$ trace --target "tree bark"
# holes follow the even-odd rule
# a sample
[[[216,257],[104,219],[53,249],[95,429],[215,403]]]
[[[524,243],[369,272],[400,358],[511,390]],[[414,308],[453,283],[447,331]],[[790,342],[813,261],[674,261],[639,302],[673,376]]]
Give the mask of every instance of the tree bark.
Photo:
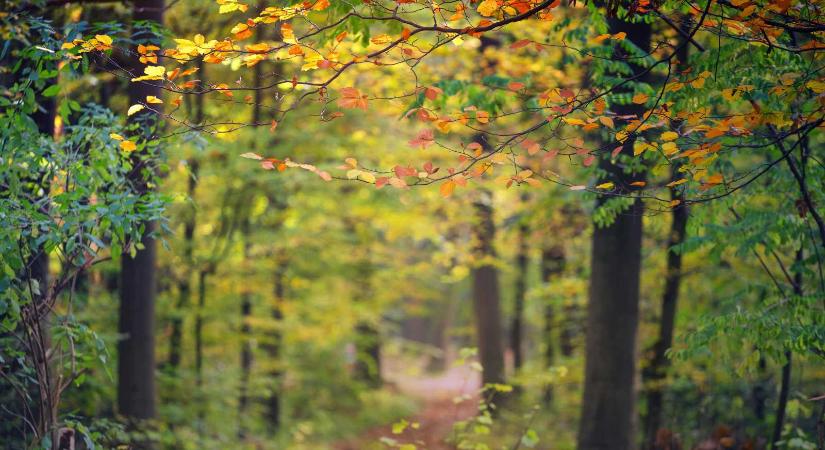
[[[542,282],[547,286],[557,277],[563,272],[566,258],[563,245],[552,245],[542,249],[541,260],[541,270]],[[544,328],[545,350],[544,354],[546,367],[551,368],[555,362],[555,310],[552,298],[545,298]],[[553,399],[553,390],[552,386],[548,386],[545,391],[545,402],[549,404]],[[570,320],[566,316],[565,320]]]
[[[771,442],[771,449],[777,448],[777,442],[781,440],[790,389],[792,364],[792,352],[786,349],[785,354],[786,361],[782,368],[781,382],[776,414]],[[793,287],[793,291],[796,296],[803,296],[803,281],[801,269],[794,274]],[[797,267],[801,267],[804,255],[801,247],[796,253],[796,263]],[[804,185],[804,167],[806,162],[803,157],[803,172],[801,185]]]
[[[273,341],[269,348],[269,357],[271,361],[275,366],[270,375],[271,379],[271,391],[267,403],[268,416],[270,425],[275,432],[280,428],[282,421],[281,393],[283,372],[282,365],[282,357],[281,353],[282,349],[283,339],[281,328],[283,317],[283,305],[285,297],[285,289],[287,261],[284,255],[278,255],[278,259],[274,276],[274,301],[271,312],[277,328],[272,337]]]
[[[667,245],[667,259],[664,290],[661,307],[661,313],[658,338],[654,345],[652,358],[643,374],[643,385],[647,391],[647,410],[644,422],[645,441],[647,448],[655,448],[656,435],[661,425],[662,407],[665,381],[670,363],[665,353],[672,345],[679,292],[681,280],[682,254],[673,249],[684,242],[688,217],[688,209],[684,202],[684,196],[682,191],[677,185],[671,188],[671,198],[680,202],[672,211],[672,219],[670,233]],[[677,163],[672,166],[671,180],[676,180],[682,177]]]
[[[155,275],[156,249],[155,240],[150,236],[155,228],[155,223],[144,223],[143,250],[138,250],[134,258],[124,254],[121,259],[121,277],[119,331],[122,337],[118,346],[118,408],[120,413],[129,419],[138,420],[155,418],[155,365],[154,342],[154,311],[156,284]],[[133,5],[133,21],[152,21],[159,24],[163,23],[164,0],[136,0]],[[149,83],[136,82],[129,85],[129,104],[144,102],[148,95],[161,96],[161,89]],[[130,175],[131,181],[139,193],[147,192],[148,188],[142,170],[153,170],[144,166],[145,161],[140,161],[139,155],[135,155],[135,167]],[[133,120],[140,120],[144,140],[151,139],[156,130],[158,120],[145,110],[133,116]],[[139,40],[151,40],[159,43],[160,37],[154,35],[132,36]],[[131,69],[136,74],[143,73],[143,65],[136,62]]]
[[[382,385],[381,370],[381,338],[379,330],[373,325],[365,321],[361,321],[356,326],[356,341],[357,357],[355,367],[355,377],[364,382],[371,388],[377,388]],[[374,269],[368,252],[358,264],[357,275],[361,286],[365,286],[361,294],[363,301],[369,300],[373,295],[372,280]],[[352,229],[355,234],[355,224],[351,223]]]
[[[638,197],[629,209],[619,214],[611,225],[594,229],[592,241],[590,288],[587,312],[585,379],[582,411],[579,425],[578,450],[628,450],[635,447],[635,398],[636,342],[640,277],[643,205]],[[632,43],[646,52],[650,50],[651,26],[643,23],[631,24],[618,19],[608,19],[610,33],[625,32]],[[608,174],[603,181],[611,181],[624,190],[639,177],[626,174],[621,166],[612,163],[608,157],[602,157],[598,166]],[[640,116],[645,110],[642,105],[616,105],[612,110],[619,116],[631,115]],[[633,158],[633,137],[623,143],[622,154]],[[645,81],[642,67],[631,64],[633,76],[640,76],[640,81]],[[607,199],[600,195],[596,205],[602,204]]]
[[[476,263],[472,270],[472,289],[477,341],[482,369],[482,384],[503,383],[505,379],[499,285],[497,268],[488,260],[496,257],[493,245],[495,230],[491,192],[483,189],[479,193],[479,197],[474,204],[476,219],[473,229],[475,244],[474,252]]]
[[[516,269],[517,273],[516,277],[514,300],[514,308],[510,331],[510,348],[513,355],[514,367],[514,371],[518,372],[521,368],[523,364],[523,316],[527,286],[528,268],[528,246],[527,242],[529,230],[528,224],[523,219],[519,221],[518,230],[518,237],[516,261]],[[522,202],[526,204],[526,197],[522,197]]]

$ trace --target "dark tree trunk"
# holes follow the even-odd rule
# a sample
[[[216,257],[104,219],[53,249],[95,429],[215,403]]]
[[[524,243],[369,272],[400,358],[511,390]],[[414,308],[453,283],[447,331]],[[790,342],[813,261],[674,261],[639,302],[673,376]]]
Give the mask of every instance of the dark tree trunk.
[[[267,407],[270,426],[275,432],[280,428],[282,421],[281,395],[283,371],[281,354],[283,339],[281,328],[283,319],[283,305],[285,297],[285,287],[287,262],[284,255],[278,255],[274,277],[274,302],[272,306],[272,318],[276,323],[276,327],[272,337],[273,341],[268,349],[270,361],[275,366],[270,375],[271,379],[271,391],[267,400]]]
[[[376,388],[382,386],[381,369],[381,334],[375,326],[367,322],[361,322],[356,325],[356,338],[357,358],[355,366],[355,374],[356,378],[366,383],[369,387]],[[366,259],[359,263],[358,277],[363,288],[363,300],[367,302],[372,296],[372,277],[374,270],[371,260]],[[369,258],[368,254],[365,258]]]
[[[241,333],[240,376],[240,392],[238,406],[238,417],[239,423],[238,432],[238,436],[243,439],[247,434],[246,418],[249,401],[249,382],[252,365],[252,354],[251,331],[249,323],[252,307],[251,294],[245,286],[244,291],[241,296]],[[245,245],[248,250],[248,244]],[[245,249],[245,258],[247,252]]]
[[[578,450],[628,450],[635,447],[635,403],[636,335],[638,324],[638,311],[641,253],[643,204],[637,198],[630,208],[619,214],[609,226],[595,228],[592,240],[590,291],[587,312],[585,377],[582,413],[579,424]],[[643,23],[633,24],[617,19],[609,19],[609,33],[626,32],[629,40],[645,52],[650,50],[651,26]],[[624,173],[622,166],[612,164],[608,157],[601,157],[600,166],[607,174],[603,181],[612,181],[620,188],[629,188],[629,183],[641,177]],[[617,105],[612,109],[618,116],[631,115],[640,116],[646,109],[639,105]],[[629,138],[623,145],[622,154],[632,158],[634,138]],[[642,67],[631,65],[634,73],[643,81]],[[607,198],[599,197],[598,204],[602,204]]]
[[[156,248],[155,241],[150,235],[155,229],[155,223],[146,223],[142,241],[143,249],[138,250],[134,258],[126,254],[121,257],[121,275],[119,331],[122,337],[118,346],[118,408],[120,413],[130,419],[144,420],[155,418],[155,366],[154,343],[154,311],[156,284],[155,276]],[[163,24],[164,0],[136,0],[133,4],[133,21],[150,21]],[[136,82],[129,85],[130,104],[145,102],[147,95],[162,96],[161,89],[149,83]],[[152,170],[139,155],[135,155],[135,168],[130,176],[132,184],[140,192],[146,192],[148,188],[144,178],[143,170]],[[132,117],[141,123],[142,139],[151,139],[156,132],[158,120],[145,110]],[[159,36],[132,36],[139,40],[148,39],[159,43]],[[131,71],[138,74],[143,72],[143,65],[136,62]]]
[[[664,293],[662,298],[659,334],[653,348],[653,354],[649,364],[643,372],[643,385],[647,392],[647,410],[644,422],[645,443],[648,448],[654,448],[657,434],[661,424],[664,389],[664,385],[669,364],[666,352],[672,345],[679,292],[681,280],[682,254],[673,248],[680,245],[684,242],[688,217],[688,209],[684,202],[684,196],[682,190],[677,186],[671,188],[671,199],[681,203],[672,210],[672,221],[667,246],[667,258]],[[678,164],[673,164],[671,176],[672,181],[682,178]]]
[[[365,323],[360,323],[356,326],[357,340],[357,361],[355,367],[355,372],[356,378],[363,381],[371,388],[377,388],[382,385],[381,370],[380,334],[373,325]]]
[[[564,248],[561,244],[546,247],[542,250],[541,259],[541,270],[542,282],[547,286],[557,277],[563,273],[566,260]],[[545,298],[544,334],[545,344],[545,363],[548,369],[555,364],[555,331],[556,325],[555,314],[555,310],[552,298]],[[553,399],[553,391],[552,386],[548,386],[545,391],[545,402],[550,403]],[[570,320],[567,316],[565,320]]]
[[[790,389],[792,362],[792,352],[786,349],[785,354],[786,361],[782,368],[780,389],[773,432],[770,449],[775,449],[777,446],[777,441],[781,440],[785,418]],[[803,296],[803,281],[801,269],[804,258],[803,251],[801,247],[796,254],[796,265],[798,268],[794,276],[793,285],[793,290],[795,296]],[[804,172],[805,161],[803,157],[803,169],[802,174],[806,173]],[[804,183],[804,174],[802,179]]]
[[[527,286],[528,268],[528,238],[529,228],[527,222],[522,218],[519,223],[518,228],[518,237],[516,261],[516,267],[517,273],[516,277],[514,300],[514,307],[510,330],[510,349],[513,354],[514,370],[516,373],[520,370],[523,364],[523,316]],[[526,196],[522,196],[522,202],[526,204]]]
[[[484,385],[491,383],[503,383],[505,379],[502,330],[498,273],[497,268],[488,260],[495,257],[493,242],[495,235],[495,227],[493,215],[492,194],[486,190],[479,190],[479,196],[474,205],[476,220],[473,229],[475,244],[474,252],[477,263],[472,270],[472,288],[477,342],[482,366],[482,381]]]

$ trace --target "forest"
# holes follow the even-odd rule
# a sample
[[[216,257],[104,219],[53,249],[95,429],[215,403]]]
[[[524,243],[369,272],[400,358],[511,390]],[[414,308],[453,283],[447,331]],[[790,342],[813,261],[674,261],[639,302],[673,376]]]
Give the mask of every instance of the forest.
[[[809,450],[825,447],[825,2],[811,0],[0,0],[0,450],[120,450]]]

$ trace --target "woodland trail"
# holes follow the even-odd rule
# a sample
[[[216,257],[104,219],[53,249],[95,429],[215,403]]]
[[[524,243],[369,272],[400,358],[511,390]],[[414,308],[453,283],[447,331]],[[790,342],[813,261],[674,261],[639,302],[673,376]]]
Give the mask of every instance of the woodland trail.
[[[423,450],[451,450],[455,448],[445,442],[450,436],[455,422],[466,419],[474,415],[477,410],[477,404],[475,400],[480,383],[479,373],[465,365],[451,368],[437,374],[424,374],[417,376],[404,375],[399,371],[391,370],[386,377],[399,393],[415,398],[421,405],[419,412],[414,416],[406,419],[411,423],[419,423],[419,428],[408,427],[401,435],[393,435],[391,423],[370,429],[356,438],[334,445],[334,450],[361,450],[387,448],[378,441],[383,437],[389,437],[401,443],[411,443]],[[463,395],[472,397],[457,404],[452,399]]]

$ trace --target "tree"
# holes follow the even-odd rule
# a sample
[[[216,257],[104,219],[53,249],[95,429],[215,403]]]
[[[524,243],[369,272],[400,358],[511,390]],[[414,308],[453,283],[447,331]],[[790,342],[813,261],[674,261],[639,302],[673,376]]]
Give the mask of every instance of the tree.
[[[125,417],[139,421],[154,418],[156,413],[155,395],[154,310],[156,290],[155,267],[156,261],[155,222],[147,221],[142,226],[143,232],[138,251],[133,255],[123,255],[121,259],[120,309],[119,329],[122,337],[118,344],[118,411]],[[136,113],[132,119],[143,148],[133,153],[130,182],[138,193],[142,194],[150,191],[148,180],[155,169],[150,141],[157,135],[160,124],[153,112],[145,110]],[[163,25],[164,0],[137,0],[133,6],[133,39],[144,44],[159,44],[159,36],[151,31],[151,26]],[[147,97],[161,95],[160,86],[144,83],[130,83],[129,88],[130,105],[146,101]],[[134,60],[132,70],[136,74],[142,73],[144,64]]]
[[[499,292],[498,271],[491,261],[496,255],[493,245],[495,230],[492,205],[493,197],[491,191],[481,190],[473,205],[476,215],[476,221],[473,226],[474,256],[475,261],[471,272],[473,305],[477,342],[482,370],[482,385],[503,383],[505,379],[503,353],[504,344],[499,301]]]
[[[641,265],[642,223],[643,206],[640,198],[628,200],[627,208],[619,213],[609,225],[595,227],[592,240],[590,287],[587,315],[585,359],[585,376],[582,411],[579,423],[578,446],[579,450],[612,449],[632,449],[635,445],[634,417],[635,411],[636,333],[638,325],[639,282]],[[626,33],[629,41],[643,52],[650,52],[651,26],[644,23],[632,23],[628,19],[612,18],[608,20],[610,34]],[[602,158],[598,167],[604,171],[603,181],[622,186],[629,186],[640,177],[624,164]],[[646,111],[642,105],[613,105],[615,115],[637,119]],[[620,145],[619,158],[632,158],[634,142],[632,137]],[[631,62],[632,77],[638,82],[644,82],[646,70],[643,66]],[[596,206],[601,208],[609,200],[601,195]],[[618,58],[629,56],[617,46]]]

